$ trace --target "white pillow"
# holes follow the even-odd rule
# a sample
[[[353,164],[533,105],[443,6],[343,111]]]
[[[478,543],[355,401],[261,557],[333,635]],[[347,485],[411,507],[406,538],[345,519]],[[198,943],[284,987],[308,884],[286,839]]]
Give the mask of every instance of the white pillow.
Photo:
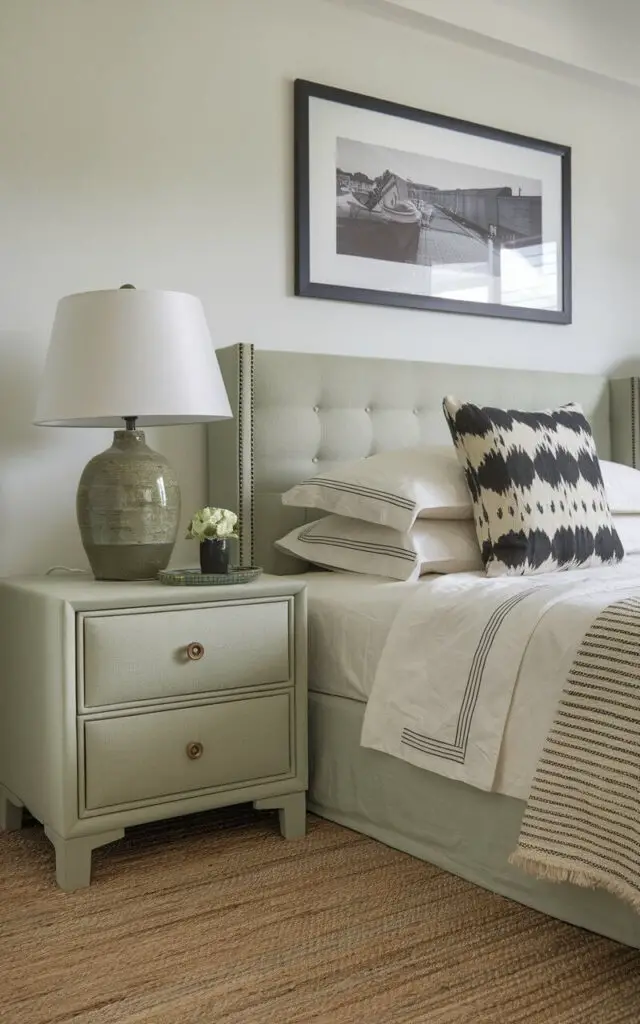
[[[402,533],[383,526],[363,522],[354,518],[330,515],[297,528],[274,543],[278,549],[325,568],[382,576],[401,580],[414,579],[426,573],[448,573],[484,570],[472,521],[447,521],[419,520],[409,533]]]
[[[410,530],[417,518],[471,520],[473,516],[472,504],[463,473],[452,446],[424,446],[383,452],[363,459],[347,462],[294,486],[281,497],[284,504],[321,510],[385,526],[404,532]]]
[[[636,515],[632,514],[613,515],[613,523],[624,549],[625,555],[640,554],[640,514]]]
[[[621,464],[600,460],[600,465],[606,493],[610,509],[613,514],[640,514],[640,471]]]

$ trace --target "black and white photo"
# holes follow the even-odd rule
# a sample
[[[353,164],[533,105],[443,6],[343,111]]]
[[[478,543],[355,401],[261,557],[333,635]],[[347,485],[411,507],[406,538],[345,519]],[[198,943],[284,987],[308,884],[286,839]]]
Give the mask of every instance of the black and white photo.
[[[570,323],[570,152],[568,148],[299,81],[296,85],[296,212],[297,243],[296,294],[562,323]]]

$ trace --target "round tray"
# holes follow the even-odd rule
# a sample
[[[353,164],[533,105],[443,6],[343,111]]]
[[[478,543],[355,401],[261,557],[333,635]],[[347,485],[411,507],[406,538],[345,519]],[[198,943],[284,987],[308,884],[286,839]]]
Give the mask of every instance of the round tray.
[[[250,567],[230,566],[227,574],[203,574],[198,568],[191,568],[168,570],[163,570],[158,573],[158,577],[161,583],[168,585],[181,586],[194,586],[231,585],[244,584],[256,580],[263,571],[261,567]]]

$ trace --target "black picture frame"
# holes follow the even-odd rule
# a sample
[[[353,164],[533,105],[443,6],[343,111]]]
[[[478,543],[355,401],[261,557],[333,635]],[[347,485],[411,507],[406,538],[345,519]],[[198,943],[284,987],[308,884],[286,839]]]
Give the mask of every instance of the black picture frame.
[[[418,109],[297,78],[294,83],[294,122],[295,294],[299,296],[464,314],[561,324],[571,324],[572,312],[571,245],[571,147]],[[310,105],[314,99],[389,116],[428,126],[433,126],[470,137],[525,148],[533,154],[542,152],[556,159],[558,164],[554,189],[557,194],[554,201],[559,208],[554,223],[560,234],[560,241],[554,243],[556,309],[489,301],[475,301],[407,291],[342,283],[338,280],[314,280],[312,276],[312,244],[310,177]],[[490,225],[474,234],[480,247],[486,233],[492,260],[496,258],[496,226]],[[497,248],[501,258],[506,249],[517,250],[517,236],[509,240],[504,227],[499,224],[500,240]],[[447,207],[431,206],[440,215],[452,218],[470,235],[469,223]],[[543,194],[541,190],[536,222],[534,212],[527,224],[534,222],[540,225],[539,253],[544,254],[542,227]],[[336,183],[340,175],[335,141],[333,157]],[[489,189],[461,189],[456,191],[478,196]],[[512,199],[530,199],[528,209],[534,210],[534,201],[520,191]],[[506,212],[518,206],[508,196],[502,207]],[[416,189],[426,189],[407,178],[413,199]],[[450,204],[453,190],[436,193]],[[340,222],[337,218],[334,239],[337,248],[340,235]],[[356,264],[365,270],[375,261],[369,258]],[[386,257],[376,255],[374,259],[389,266]],[[480,210],[483,201],[478,197],[476,211]],[[515,221],[517,212],[505,215]],[[527,260],[535,247],[530,246],[527,252]],[[422,213],[421,231],[426,214]],[[388,148],[395,149],[391,139]],[[349,255],[362,255],[352,250]]]

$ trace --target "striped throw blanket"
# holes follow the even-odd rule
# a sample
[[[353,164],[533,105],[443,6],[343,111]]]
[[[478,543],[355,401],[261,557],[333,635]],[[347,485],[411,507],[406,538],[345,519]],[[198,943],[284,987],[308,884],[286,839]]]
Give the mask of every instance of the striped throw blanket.
[[[509,860],[528,872],[554,881],[568,881],[586,887],[601,887],[626,900],[640,913],[640,597],[631,597],[606,606],[590,626],[578,650],[535,773],[520,832],[518,846]]]

